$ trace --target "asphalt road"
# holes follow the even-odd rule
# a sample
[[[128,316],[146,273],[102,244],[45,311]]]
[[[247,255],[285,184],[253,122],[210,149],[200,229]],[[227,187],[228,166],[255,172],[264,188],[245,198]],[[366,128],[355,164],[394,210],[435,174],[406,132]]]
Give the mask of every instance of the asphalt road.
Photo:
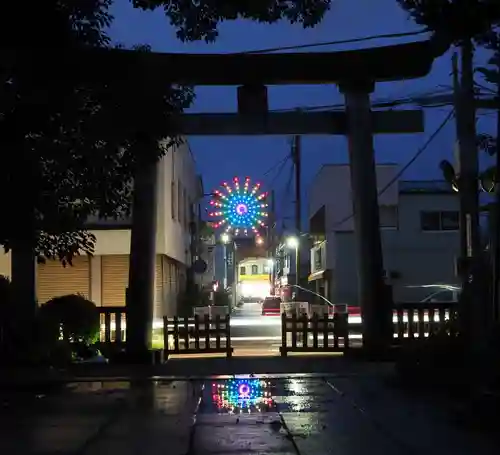
[[[236,354],[253,353],[262,355],[269,354],[277,354],[281,345],[281,318],[278,316],[262,316],[261,311],[261,305],[258,303],[244,303],[242,307],[236,309],[231,316],[231,341]]]

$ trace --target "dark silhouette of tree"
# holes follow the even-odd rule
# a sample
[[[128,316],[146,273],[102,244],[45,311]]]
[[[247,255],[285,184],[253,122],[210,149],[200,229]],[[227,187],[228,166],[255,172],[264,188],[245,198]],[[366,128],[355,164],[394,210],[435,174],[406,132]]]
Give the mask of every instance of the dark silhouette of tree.
[[[444,36],[451,43],[458,44],[465,39],[482,39],[491,29],[496,24],[500,21],[500,1],[496,0],[397,0],[400,6],[409,12],[415,22],[426,27],[432,32],[436,32]]]
[[[146,10],[152,10],[158,8],[163,8],[172,25],[176,28],[178,38],[184,41],[204,40],[208,42],[216,40],[218,33],[218,24],[223,21],[232,20],[243,18],[265,23],[274,23],[282,19],[295,23],[300,23],[305,27],[312,27],[318,24],[330,7],[332,0],[131,0],[135,8]]]
[[[32,240],[35,254],[43,257],[71,261],[71,257],[81,251],[92,252],[94,237],[84,229],[89,215],[116,218],[130,215],[132,180],[137,167],[144,160],[156,160],[165,153],[169,145],[180,140],[172,133],[167,141],[169,124],[173,124],[174,116],[191,103],[193,95],[192,89],[151,82],[151,76],[139,70],[142,53],[149,51],[145,46],[136,49],[127,67],[107,65],[105,71],[88,66],[89,49],[109,47],[110,40],[105,31],[111,20],[109,10],[112,0],[91,0],[63,1],[49,0],[34,3],[33,9],[10,11],[8,19],[19,26],[18,37],[2,34],[0,84],[0,146],[4,154],[0,184],[0,201],[6,214],[0,223],[0,243],[7,249]],[[145,136],[155,147],[143,147]]]
[[[102,55],[93,62],[91,51],[110,47],[110,39],[106,31],[112,20],[110,12],[113,0],[44,0],[27,6],[21,2],[5,2],[0,8],[0,147],[4,154],[0,182],[0,202],[5,215],[0,223],[0,243],[8,250],[16,245],[32,244],[35,255],[67,261],[80,252],[92,252],[95,239],[84,227],[89,215],[118,219],[131,214],[131,180],[142,161],[156,160],[164,154],[170,145],[179,141],[174,129],[176,115],[192,102],[193,92],[189,87],[177,87],[155,79],[155,75],[142,70],[141,58],[147,47],[139,47],[126,64],[103,65]],[[288,0],[216,1],[182,0],[163,1],[131,0],[136,7],[144,9],[163,7],[182,40],[214,40],[217,36],[217,26],[220,21],[244,18],[270,23],[283,19],[309,26],[316,25],[330,6],[329,0],[295,1]],[[151,146],[143,147],[146,139]]]

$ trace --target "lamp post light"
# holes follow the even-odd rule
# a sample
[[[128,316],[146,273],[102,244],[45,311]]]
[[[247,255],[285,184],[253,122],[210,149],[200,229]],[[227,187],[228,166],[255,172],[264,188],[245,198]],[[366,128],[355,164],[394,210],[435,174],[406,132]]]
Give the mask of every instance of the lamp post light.
[[[299,285],[300,279],[300,272],[299,255],[300,241],[299,237],[293,236],[292,237],[288,237],[286,240],[286,246],[291,249],[295,249],[295,285]],[[293,300],[297,300],[297,293],[295,293],[295,299]]]

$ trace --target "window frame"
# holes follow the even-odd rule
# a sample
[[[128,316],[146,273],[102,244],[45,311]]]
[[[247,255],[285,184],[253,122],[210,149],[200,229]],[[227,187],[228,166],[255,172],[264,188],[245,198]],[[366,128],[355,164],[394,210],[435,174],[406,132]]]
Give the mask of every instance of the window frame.
[[[429,233],[442,232],[458,232],[460,229],[460,225],[459,212],[456,210],[422,210],[420,213],[420,231]],[[437,216],[438,224],[437,228],[432,228],[428,229],[424,228],[424,216]],[[443,217],[452,214],[457,217],[457,222],[456,226],[444,228]]]

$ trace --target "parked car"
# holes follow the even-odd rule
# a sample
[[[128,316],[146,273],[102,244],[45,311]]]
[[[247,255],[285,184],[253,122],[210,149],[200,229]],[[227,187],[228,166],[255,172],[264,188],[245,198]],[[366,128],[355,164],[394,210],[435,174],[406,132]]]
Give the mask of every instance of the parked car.
[[[279,316],[281,312],[281,298],[279,297],[269,296],[264,299],[262,305],[262,315],[270,315]]]

